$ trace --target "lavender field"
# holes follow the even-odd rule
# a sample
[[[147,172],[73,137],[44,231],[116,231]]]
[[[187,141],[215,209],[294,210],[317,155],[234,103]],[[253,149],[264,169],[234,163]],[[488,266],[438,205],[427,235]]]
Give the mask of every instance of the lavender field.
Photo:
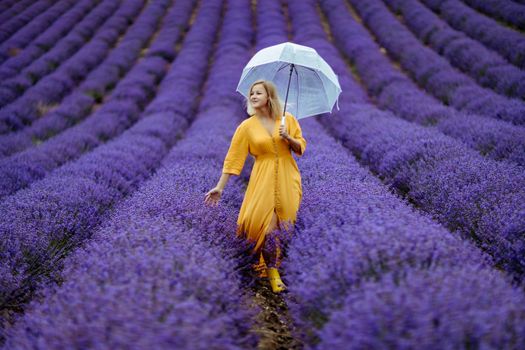
[[[0,349],[525,349],[525,0],[1,0],[0,9]],[[244,66],[259,49],[288,41],[314,48],[335,70],[343,91],[333,113],[299,120],[308,145],[304,155],[296,158],[302,177],[303,197],[293,235],[287,243],[280,271],[288,293],[273,295],[267,281],[251,276],[247,242],[235,237],[236,221],[254,160],[250,156],[240,176],[231,179],[217,208],[204,205],[204,194],[217,183],[233,133],[246,115],[243,97],[235,91]]]

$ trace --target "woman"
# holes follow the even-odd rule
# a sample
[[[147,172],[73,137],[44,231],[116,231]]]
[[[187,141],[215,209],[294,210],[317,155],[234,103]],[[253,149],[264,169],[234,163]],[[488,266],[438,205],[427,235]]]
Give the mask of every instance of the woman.
[[[286,113],[285,125],[281,126],[282,107],[274,84],[264,80],[258,80],[251,85],[247,105],[247,111],[250,116],[237,127],[223,165],[222,175],[217,185],[205,194],[205,203],[216,205],[230,176],[241,174],[248,152],[256,158],[245,195],[240,210],[237,222],[237,235],[245,238],[254,244],[253,252],[260,261],[259,265],[268,276],[273,292],[282,292],[286,287],[280,277],[277,267],[280,263],[280,253],[279,234],[293,227],[302,197],[301,175],[291,151],[300,156],[305,152],[306,141],[302,136],[300,125],[293,115]]]

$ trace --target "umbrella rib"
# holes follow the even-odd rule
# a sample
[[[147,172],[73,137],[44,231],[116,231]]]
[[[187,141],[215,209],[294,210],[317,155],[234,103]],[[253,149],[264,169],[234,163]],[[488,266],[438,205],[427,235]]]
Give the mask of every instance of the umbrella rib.
[[[330,103],[330,101],[328,99],[328,98],[325,86],[324,87],[324,82],[320,77],[317,69],[310,68],[305,66],[300,66],[302,67],[309,70],[313,71],[316,75],[320,81],[323,87],[324,96],[327,104],[328,106]]]
[[[313,71],[317,73],[318,70],[316,69],[305,66],[299,65],[300,67]]]
[[[321,79],[317,71],[318,70],[314,70],[315,73],[319,80],[320,80],[321,84],[323,87],[324,96],[326,101],[327,106],[329,106],[328,96],[327,95],[323,80]]]
[[[276,71],[278,72],[284,68],[285,68],[289,65],[291,64],[286,62],[285,62],[283,66],[282,66]]]
[[[295,110],[296,115],[299,115],[299,91],[298,91],[297,90],[296,97],[296,112]],[[299,70],[295,69],[295,74],[297,78],[297,89],[299,90],[299,77],[298,71]]]

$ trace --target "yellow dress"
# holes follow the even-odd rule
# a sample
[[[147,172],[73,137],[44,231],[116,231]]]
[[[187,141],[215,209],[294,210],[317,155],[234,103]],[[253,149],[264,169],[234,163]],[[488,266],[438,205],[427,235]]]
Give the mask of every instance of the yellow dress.
[[[234,134],[223,165],[223,173],[239,175],[243,168],[248,153],[254,156],[255,160],[246,191],[240,210],[237,222],[237,235],[244,237],[255,244],[253,251],[259,253],[272,218],[274,210],[279,224],[288,227],[296,221],[296,216],[302,197],[301,175],[295,160],[292,155],[292,149],[286,140],[279,135],[279,129],[281,118],[275,120],[272,136],[256,116],[252,115],[241,123],[237,128]],[[287,112],[285,116],[285,123],[288,134],[299,142],[301,146],[298,156],[302,156],[306,147],[306,141],[303,137],[299,123],[293,115]],[[262,255],[260,258],[263,264]]]

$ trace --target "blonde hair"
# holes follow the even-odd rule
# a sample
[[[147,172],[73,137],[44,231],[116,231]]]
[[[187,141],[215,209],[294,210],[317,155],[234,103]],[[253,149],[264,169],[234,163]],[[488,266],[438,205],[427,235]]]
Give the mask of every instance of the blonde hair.
[[[255,114],[254,109],[250,103],[250,94],[252,90],[255,85],[262,84],[266,91],[268,98],[267,106],[270,116],[274,120],[275,120],[281,117],[283,112],[282,102],[280,100],[278,95],[276,86],[270,81],[264,80],[256,80],[251,86],[248,92],[248,97],[246,100],[246,105],[247,113],[251,116]]]

